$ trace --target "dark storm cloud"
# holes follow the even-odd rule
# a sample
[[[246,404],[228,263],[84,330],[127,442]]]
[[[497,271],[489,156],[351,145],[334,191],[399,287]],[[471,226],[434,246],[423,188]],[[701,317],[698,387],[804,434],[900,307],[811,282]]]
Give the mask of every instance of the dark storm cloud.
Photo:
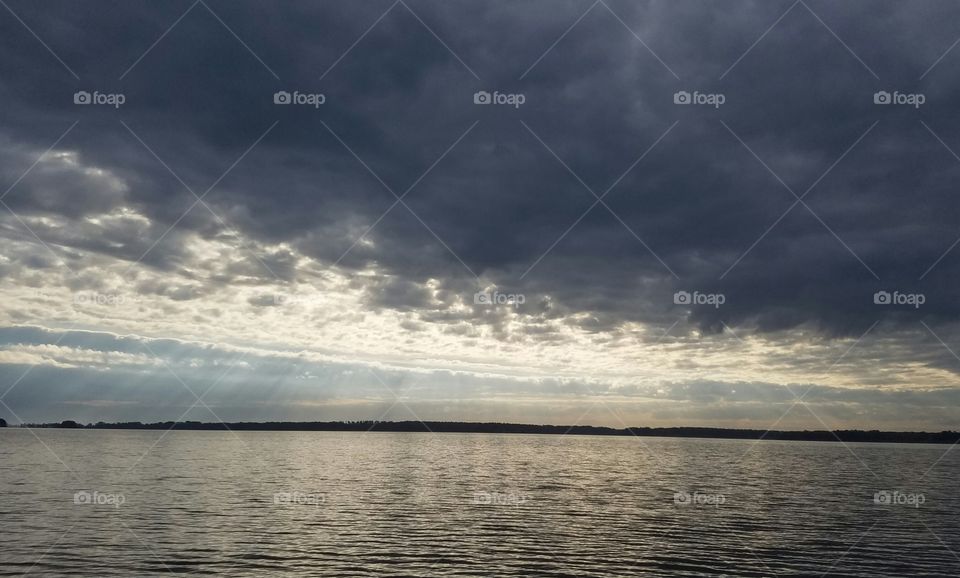
[[[960,14],[956,3],[790,2],[625,2],[439,3],[392,2],[259,5],[124,2],[9,4],[66,65],[62,65],[15,18],[0,17],[0,95],[3,105],[0,175],[10,184],[77,119],[58,149],[76,151],[78,166],[106,170],[124,185],[110,189],[100,174],[45,161],[4,198],[19,215],[63,217],[69,226],[37,226],[62,252],[74,247],[134,261],[196,200],[184,184],[203,199],[252,243],[287,247],[232,266],[223,281],[239,276],[296,278],[296,253],[351,270],[373,268],[384,276],[369,286],[369,306],[421,311],[425,322],[500,321],[472,303],[473,292],[489,284],[529,296],[520,313],[543,317],[588,312],[570,323],[590,331],[607,331],[628,320],[668,325],[687,312],[703,330],[718,331],[726,325],[770,332],[808,324],[830,335],[858,335],[880,317],[909,324],[953,322],[960,311],[953,293],[960,251],[928,270],[960,234],[954,186],[960,163],[931,132],[960,150],[960,121],[956,116],[958,50],[927,71],[956,39],[951,24]],[[143,261],[173,272],[184,265],[190,230],[207,239],[224,235],[224,225],[200,205]],[[131,207],[150,220],[149,227],[118,227],[106,239],[81,219],[117,207]],[[877,307],[872,296],[880,290],[925,294],[923,308]],[[121,108],[73,105],[75,90],[124,93]],[[877,90],[925,94],[922,108],[874,105]],[[679,90],[724,94],[722,107],[674,105],[673,94]],[[723,306],[674,306],[673,293],[679,291],[724,294]],[[325,94],[320,107],[272,104],[277,90]],[[473,104],[477,90],[524,94],[522,107]],[[202,295],[204,290],[174,283],[143,288],[183,300]],[[466,314],[448,310],[460,298],[473,308]],[[348,53],[344,53],[386,10],[390,10]],[[174,171],[173,175],[137,139],[141,139]],[[190,13],[150,48],[189,7]],[[753,49],[748,48],[789,9]],[[376,221],[365,242],[355,242]]]

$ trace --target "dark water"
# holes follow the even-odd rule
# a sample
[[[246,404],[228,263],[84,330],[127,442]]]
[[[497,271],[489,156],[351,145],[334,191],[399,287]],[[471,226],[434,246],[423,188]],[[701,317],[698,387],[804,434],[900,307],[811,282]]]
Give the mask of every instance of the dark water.
[[[942,457],[947,446],[926,446],[742,441],[458,434],[287,432],[185,432],[34,430],[6,429],[0,433],[0,574],[162,576],[169,572],[253,576],[279,573],[319,576],[393,575],[400,576],[715,576],[960,576],[959,449]]]

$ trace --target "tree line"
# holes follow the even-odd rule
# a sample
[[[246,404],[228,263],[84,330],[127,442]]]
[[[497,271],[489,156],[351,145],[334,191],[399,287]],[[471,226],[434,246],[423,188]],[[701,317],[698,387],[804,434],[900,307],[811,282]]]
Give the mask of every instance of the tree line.
[[[292,431],[418,432],[427,433],[488,433],[511,434],[584,435],[737,439],[760,440],[871,442],[952,444],[960,442],[960,432],[949,431],[933,432],[908,432],[869,430],[798,430],[790,431],[701,427],[637,427],[617,428],[583,425],[545,425],[490,422],[416,421],[377,421],[369,420],[313,422],[229,422],[167,421],[150,423],[138,422],[100,422],[83,424],[70,420],[51,423],[24,424],[20,427],[39,428],[174,430]],[[7,424],[1,419],[0,427]]]

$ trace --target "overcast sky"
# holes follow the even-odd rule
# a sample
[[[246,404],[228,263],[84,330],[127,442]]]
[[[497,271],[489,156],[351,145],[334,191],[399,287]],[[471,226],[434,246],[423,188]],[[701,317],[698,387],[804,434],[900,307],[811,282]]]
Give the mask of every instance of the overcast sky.
[[[9,421],[361,419],[484,420],[547,423],[802,428],[957,429],[960,425],[959,203],[960,75],[957,2],[669,0],[638,3],[620,0],[284,2],[8,2],[0,12],[0,415]]]

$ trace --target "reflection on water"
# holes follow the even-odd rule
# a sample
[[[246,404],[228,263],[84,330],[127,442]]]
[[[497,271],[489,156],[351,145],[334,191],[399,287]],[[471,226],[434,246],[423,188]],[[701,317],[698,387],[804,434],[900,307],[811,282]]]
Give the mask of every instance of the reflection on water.
[[[626,575],[853,576],[960,575],[960,503],[957,496],[958,450],[942,457],[948,446],[926,446],[647,438],[458,434],[299,432],[201,432],[34,430],[6,429],[0,433],[0,574],[148,575],[184,572],[248,576],[277,572],[318,576],[375,575],[458,576],[622,576]]]

